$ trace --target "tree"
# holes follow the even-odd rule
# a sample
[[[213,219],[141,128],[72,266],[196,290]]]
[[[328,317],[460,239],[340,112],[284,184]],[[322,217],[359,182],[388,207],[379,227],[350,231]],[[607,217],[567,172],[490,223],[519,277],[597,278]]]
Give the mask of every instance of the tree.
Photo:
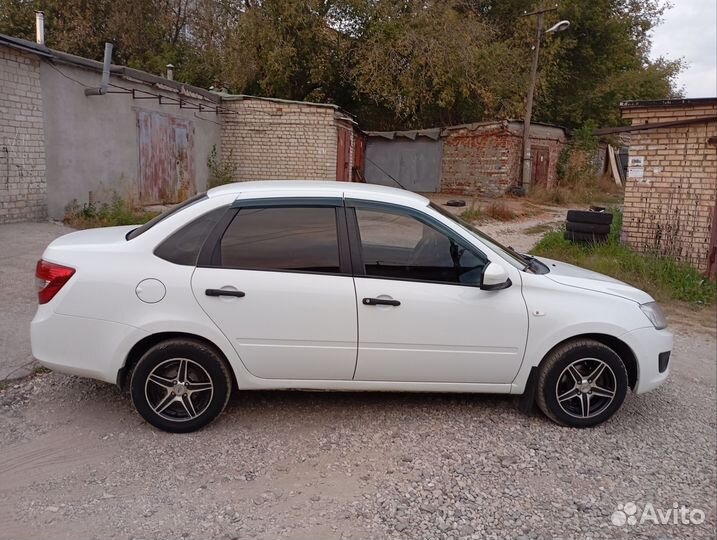
[[[544,4],[535,0],[122,0],[0,0],[0,32],[32,40],[35,9],[46,12],[48,46],[101,61],[104,41],[115,43],[114,62],[161,74],[167,63],[173,63],[176,79],[207,88],[216,82],[234,92],[292,99],[335,103],[356,114],[365,129],[417,128],[523,116],[536,20],[520,15]],[[547,26],[566,18],[572,23],[566,32],[543,38],[535,101],[535,120],[575,127],[592,120],[601,126],[620,124],[619,101],[631,99],[653,99],[677,96],[674,81],[682,66],[679,61],[649,60],[650,33],[666,8],[663,0],[562,0],[559,9],[546,15]]]
[[[371,125],[417,127],[474,121],[489,117],[506,117],[515,114],[520,106],[512,67],[516,60],[511,50],[498,40],[490,27],[456,1],[428,2],[417,0],[385,0],[367,3],[368,15],[356,46],[351,74],[358,99]],[[378,107],[376,112],[389,114],[382,119],[369,113],[371,105]]]
[[[260,2],[246,2],[247,7],[242,11],[234,34],[227,37],[225,55],[226,65],[222,71],[224,79],[233,90],[298,100],[304,100],[317,93],[327,100],[331,99],[331,85],[335,82],[331,72],[331,57],[340,38],[327,24],[327,17],[332,4],[330,0],[265,0]]]

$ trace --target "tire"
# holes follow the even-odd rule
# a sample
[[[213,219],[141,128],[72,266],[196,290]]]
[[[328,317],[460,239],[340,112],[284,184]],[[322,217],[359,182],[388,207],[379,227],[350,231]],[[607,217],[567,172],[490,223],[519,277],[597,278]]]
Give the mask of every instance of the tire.
[[[606,235],[610,233],[610,225],[596,224],[573,222],[568,221],[566,224],[566,230],[571,232],[588,233],[602,235]]]
[[[579,232],[569,231],[566,230],[564,234],[564,238],[572,242],[577,243],[586,243],[593,244],[602,243],[606,242],[608,238],[608,234],[583,233]]]
[[[197,430],[207,425],[224,410],[231,394],[232,378],[224,360],[213,348],[200,342],[188,339],[171,339],[153,346],[142,356],[132,371],[130,382],[131,399],[137,411],[150,424],[162,430],[174,433],[185,433]]]
[[[569,210],[567,214],[567,221],[575,223],[585,223],[594,224],[611,225],[613,217],[612,213],[574,210]]]
[[[618,354],[602,343],[587,339],[581,339],[563,344],[551,352],[541,363],[536,390],[536,400],[539,407],[546,416],[557,424],[577,428],[585,428],[595,426],[609,419],[621,406],[628,390],[628,375],[624,364]],[[596,379],[590,378],[598,369],[602,369]],[[589,383],[581,382],[588,379]]]

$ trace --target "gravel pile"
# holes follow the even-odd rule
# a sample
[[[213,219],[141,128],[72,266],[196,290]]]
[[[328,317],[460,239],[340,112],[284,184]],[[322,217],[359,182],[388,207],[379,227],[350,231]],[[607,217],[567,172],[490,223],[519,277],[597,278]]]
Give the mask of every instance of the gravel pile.
[[[208,429],[195,434],[174,436],[151,429],[132,410],[128,400],[111,386],[48,373],[3,388],[0,398],[0,538],[220,538],[450,539],[715,538],[717,406],[714,338],[698,334],[679,337],[670,384],[651,394],[629,397],[618,416],[600,428],[578,431],[556,426],[537,414],[524,416],[510,397],[414,394],[247,392],[234,398],[226,413]],[[705,511],[705,521],[700,525],[611,524],[619,505],[631,502],[669,511],[674,503]]]

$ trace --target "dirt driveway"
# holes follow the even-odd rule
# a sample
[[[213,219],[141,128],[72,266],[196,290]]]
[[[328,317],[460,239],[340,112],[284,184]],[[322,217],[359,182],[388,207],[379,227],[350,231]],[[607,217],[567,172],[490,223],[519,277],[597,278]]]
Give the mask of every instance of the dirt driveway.
[[[579,431],[557,427],[538,414],[527,416],[517,411],[514,399],[506,397],[416,394],[245,392],[235,396],[226,412],[206,430],[188,435],[170,435],[151,428],[133,411],[128,399],[112,386],[47,372],[6,385],[0,395],[0,539],[179,538],[341,539],[490,538],[548,539],[714,538],[716,509],[717,411],[716,343],[714,335],[678,326],[671,379],[664,387],[643,396],[629,396],[621,412],[605,426]],[[640,512],[648,504],[663,512],[682,505],[705,514],[702,523],[614,525],[624,513],[617,512],[633,501]]]

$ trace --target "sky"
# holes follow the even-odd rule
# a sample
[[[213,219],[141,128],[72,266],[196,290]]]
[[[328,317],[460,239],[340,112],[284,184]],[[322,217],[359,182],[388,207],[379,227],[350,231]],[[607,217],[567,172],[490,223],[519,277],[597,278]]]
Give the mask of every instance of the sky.
[[[671,0],[672,7],[663,14],[663,22],[653,30],[653,45],[651,55],[653,59],[661,56],[671,59],[683,59],[687,65],[677,81],[678,87],[682,87],[686,98],[717,97],[717,0]]]

